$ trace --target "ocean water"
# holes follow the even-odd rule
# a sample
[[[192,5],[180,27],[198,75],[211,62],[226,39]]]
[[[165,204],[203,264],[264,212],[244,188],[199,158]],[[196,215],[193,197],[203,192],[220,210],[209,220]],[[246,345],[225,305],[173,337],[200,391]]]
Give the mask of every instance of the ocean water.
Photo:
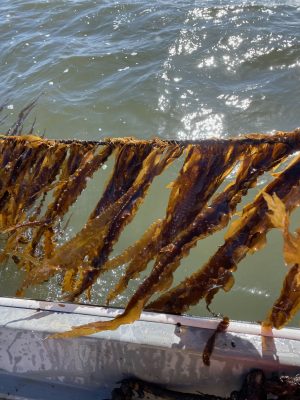
[[[275,130],[291,130],[299,126],[300,70],[300,0],[252,2],[228,1],[145,1],[35,0],[1,0],[0,5],[0,90],[2,102],[6,102],[4,129],[15,120],[20,109],[41,94],[28,124],[36,117],[35,131],[50,138],[98,139],[109,136],[133,136],[141,138],[195,139],[232,136],[253,132],[271,132]],[[271,232],[267,248],[243,261],[235,275],[236,283],[231,292],[217,296],[212,307],[214,311],[226,314],[233,319],[261,320],[279,293],[282,280],[286,270],[282,257],[282,241],[279,232]],[[176,168],[165,177],[160,178],[138,215],[137,222],[124,232],[116,251],[132,243],[156,216],[164,215],[167,192],[161,190],[176,174]],[[175,277],[176,282],[202,265],[223,241],[224,231],[197,246]],[[85,199],[77,202],[78,211],[70,226],[70,235],[82,226],[88,213],[99,196],[99,187],[95,184],[88,187]],[[1,269],[2,295],[14,295],[15,281],[22,278],[11,267]],[[56,298],[59,294],[55,282],[50,286],[28,291],[28,297]],[[92,298],[94,303],[101,304],[111,284],[109,276],[94,289]],[[132,284],[125,296],[119,298],[115,305],[123,305],[139,280]],[[191,309],[192,314],[208,315],[203,304]]]

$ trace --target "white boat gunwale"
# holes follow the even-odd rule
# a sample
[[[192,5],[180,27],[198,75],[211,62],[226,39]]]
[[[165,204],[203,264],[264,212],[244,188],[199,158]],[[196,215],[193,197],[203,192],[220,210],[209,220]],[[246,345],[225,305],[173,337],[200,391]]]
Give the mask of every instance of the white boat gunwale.
[[[16,377],[16,382],[20,382],[19,388],[24,386],[24,380],[37,383],[37,387],[41,387],[41,382],[50,382],[70,388],[70,399],[74,399],[72,395],[72,387],[88,390],[92,399],[96,390],[106,388],[106,395],[123,378],[134,377],[164,385],[175,390],[207,393],[224,396],[239,388],[244,377],[251,369],[260,368],[269,373],[276,372],[293,375],[300,372],[300,328],[287,328],[271,331],[264,339],[260,324],[231,321],[227,331],[217,336],[210,367],[203,364],[202,355],[206,343],[221,319],[171,315],[143,312],[139,321],[131,324],[121,326],[118,330],[102,332],[89,336],[72,339],[46,339],[50,333],[61,332],[75,326],[91,322],[110,319],[119,314],[122,310],[103,307],[56,302],[0,297],[0,395],[5,388],[8,375]],[[64,395],[61,400],[69,399]]]
[[[113,318],[122,313],[123,309],[91,305],[59,302],[5,297],[0,297],[0,306],[20,308],[53,312],[70,313],[80,315],[86,315],[103,317],[108,318]],[[183,315],[174,315],[162,313],[158,313],[143,311],[140,318],[140,321],[161,323],[165,324],[178,325],[212,330],[216,328],[220,320],[217,318],[202,317]],[[279,330],[274,328],[271,330],[263,330],[259,323],[230,320],[227,330],[228,333],[239,333],[294,340],[300,340],[300,329],[295,327],[291,328],[284,328]]]

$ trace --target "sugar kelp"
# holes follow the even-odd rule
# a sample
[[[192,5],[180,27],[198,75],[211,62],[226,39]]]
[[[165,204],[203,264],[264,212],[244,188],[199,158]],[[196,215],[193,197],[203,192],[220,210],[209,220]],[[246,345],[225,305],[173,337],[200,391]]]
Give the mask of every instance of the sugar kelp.
[[[39,224],[33,228],[31,235],[31,240],[25,248],[25,253],[33,256],[36,252],[37,246],[41,244],[42,238],[44,245],[44,254],[46,258],[51,260],[52,255],[55,251],[54,235],[54,231],[58,226],[60,219],[66,214],[70,207],[77,199],[86,186],[88,180],[106,161],[111,154],[113,149],[109,146],[99,149],[94,146],[89,146],[81,145],[77,144],[68,145],[68,156],[61,165],[61,173],[54,189],[53,198],[40,220],[45,223]],[[43,277],[47,280],[51,276],[63,265],[54,266],[50,262],[51,268],[46,268],[44,264],[42,263],[32,267],[28,273],[22,289],[29,285],[34,277],[39,281],[43,281]],[[22,290],[18,292],[21,294]]]
[[[227,149],[224,145],[218,148],[214,148],[210,145],[203,144],[202,146],[189,146],[187,149],[187,155],[177,179],[170,185],[172,189],[170,196],[165,218],[160,224],[160,229],[156,229],[153,233],[152,239],[144,246],[144,238],[142,237],[141,241],[136,243],[135,248],[136,252],[126,250],[127,255],[131,254],[130,263],[124,275],[114,289],[109,293],[108,300],[111,300],[125,289],[130,279],[145,269],[150,261],[158,256],[158,255],[166,246],[170,246],[178,233],[185,229],[201,210],[211,196],[217,189],[234,166],[240,154],[240,149],[231,148]],[[215,157],[211,157],[212,152],[215,152]],[[215,144],[212,146],[219,146]]]
[[[236,179],[220,194],[210,199],[216,189],[213,190],[192,220],[176,235],[172,242],[160,249],[151,273],[143,282],[129,301],[123,314],[108,322],[98,322],[77,328],[56,337],[69,337],[84,334],[88,334],[107,329],[115,329],[122,324],[132,322],[137,319],[154,293],[168,289],[172,281],[173,272],[179,265],[180,261],[196,243],[200,239],[222,228],[227,225],[239,202],[249,189],[255,185],[258,177],[263,173],[277,166],[291,154],[299,149],[299,130],[287,135],[283,134],[274,135],[268,139],[264,136],[249,136],[244,140],[232,140],[218,142],[206,141],[201,146],[210,145],[213,158],[220,150],[220,145],[226,148],[229,154],[232,148],[239,148],[236,158],[240,163]],[[181,312],[186,310],[190,305],[204,297],[208,303],[219,288],[230,289],[233,282],[232,273],[239,261],[246,255],[248,251],[260,248],[265,242],[266,224],[266,202],[260,194],[254,202],[245,208],[239,228],[237,223],[229,230],[230,234],[221,250],[216,254],[204,269],[205,273],[201,272],[195,276],[195,291],[191,291],[186,287],[186,283],[194,283],[188,279],[181,285],[187,295],[181,297],[178,301],[182,301],[180,310],[171,304],[175,298],[172,291],[157,301],[150,304],[147,308],[162,311]],[[299,164],[297,160],[267,186],[266,190],[277,193],[286,201],[293,203],[288,195],[299,182]],[[204,280],[201,295],[196,294],[202,279]],[[170,308],[164,306],[168,297],[173,299],[169,301]],[[128,254],[135,254],[130,247]],[[227,162],[226,167],[222,166],[224,171],[229,167]],[[166,223],[162,223],[162,230]],[[124,254],[123,261],[127,258]]]
[[[272,197],[265,192],[264,196],[269,208],[269,212],[268,216],[273,227],[278,228],[282,231],[284,243],[283,248],[283,253],[285,262],[288,267],[288,271],[284,280],[281,292],[279,297],[275,302],[266,319],[263,326],[273,326],[278,329],[284,326],[297,312],[300,308],[300,231],[298,228],[294,234],[289,231],[290,219],[290,213],[294,206],[300,204],[300,188],[298,185],[294,190],[290,197],[290,201],[283,203],[281,199],[274,193]]]
[[[59,219],[65,215],[70,205],[74,203],[86,184],[86,180],[105,162],[112,150],[109,145],[99,151],[97,145],[86,145],[75,143],[65,144],[52,141],[47,141],[37,137],[28,135],[19,137],[6,137],[1,140],[1,150],[0,156],[2,184],[0,213],[1,231],[5,233],[12,232],[2,253],[2,257],[12,252],[16,253],[20,244],[22,254],[19,259],[25,259],[25,255],[34,256],[43,254],[48,257],[51,253],[50,249],[53,245],[49,233],[55,230]],[[48,192],[54,194],[43,216],[39,215],[42,209],[41,203]]]
[[[1,140],[0,155],[0,175],[1,179],[0,196],[0,200],[1,230],[8,228],[23,221],[26,217],[26,210],[28,210],[34,205],[41,194],[49,189],[59,171],[61,162],[65,157],[66,149],[62,145],[44,141],[34,136],[24,136],[20,137],[12,137]]]
[[[198,241],[225,227],[229,222],[243,196],[255,185],[259,176],[279,165],[300,148],[299,131],[269,135],[249,135],[236,139],[206,140],[196,143],[153,140],[141,141],[129,138],[109,139],[102,142],[59,141],[47,140],[31,135],[0,138],[0,173],[2,178],[0,188],[0,214],[1,230],[7,241],[2,251],[2,259],[11,255],[19,266],[26,270],[26,276],[19,294],[28,286],[46,281],[56,273],[63,275],[62,288],[70,299],[74,299],[90,288],[102,272],[128,264],[124,274],[109,295],[109,301],[123,291],[130,280],[146,269],[150,261],[154,259],[154,267],[131,298],[123,314],[112,321],[84,326],[62,335],[66,337],[92,333],[105,329],[115,329],[122,324],[132,322],[137,319],[144,308],[180,313],[204,297],[208,304],[220,288],[229,289],[233,283],[232,271],[246,254],[264,245],[266,232],[273,227],[269,217],[269,207],[265,199],[266,194],[278,196],[289,210],[297,206],[299,198],[299,163],[298,159],[277,176],[251,204],[246,207],[240,220],[231,225],[224,244],[206,266],[176,288],[168,291],[172,281],[174,271],[178,268],[182,259]],[[173,161],[185,152],[185,160],[177,178],[170,186],[171,191],[165,217],[154,222],[136,243],[114,258],[109,257],[125,226],[131,222],[144,199],[154,178],[162,173]],[[111,155],[115,160],[112,174],[103,193],[83,228],[73,237],[58,247],[56,241],[57,232],[62,233],[61,221],[85,188],[88,180],[106,161]],[[236,173],[236,178],[217,194],[220,186],[228,176]],[[152,295],[165,291],[161,298],[149,304]],[[294,282],[295,273],[287,282]]]
[[[106,224],[97,233],[101,238],[97,246],[93,245],[93,254],[85,254],[84,257],[89,256],[91,268],[84,269],[82,279],[77,285],[77,289],[69,297],[71,299],[79,295],[90,287],[94,283],[113,248],[114,243],[116,242],[125,226],[132,220],[145,196],[155,176],[160,175],[163,170],[175,159],[181,155],[181,150],[179,146],[174,145],[167,148],[161,147],[149,149],[149,143],[145,146],[141,146],[140,156],[135,148],[123,148],[120,152],[120,157],[117,158],[113,174],[105,191],[103,196],[97,205],[84,229],[88,230],[97,220],[101,221],[104,215],[108,211]],[[77,239],[74,237],[74,242],[71,247],[77,247]],[[86,236],[85,232],[82,236]]]
[[[170,196],[169,204],[160,237],[154,237],[153,242],[133,257],[125,275],[109,296],[109,300],[124,289],[130,277],[138,271],[145,268],[149,260],[155,257],[160,257],[155,261],[160,264],[159,271],[167,270],[173,259],[179,260],[188,254],[190,248],[194,246],[199,239],[209,235],[218,230],[222,229],[228,222],[242,196],[246,194],[249,188],[254,185],[258,177],[278,164],[289,154],[289,147],[283,144],[276,145],[262,144],[259,150],[255,147],[233,146],[224,146],[224,144],[215,143],[208,145],[204,144],[199,147],[193,147],[190,153],[197,153],[198,157],[191,162],[192,158],[188,155],[178,178],[173,184],[173,189]],[[215,197],[209,205],[207,203],[227,175],[235,165],[238,160],[240,164],[235,182],[227,186],[223,193]]]
[[[236,270],[238,264],[248,253],[252,253],[258,250],[265,245],[267,231],[274,226],[268,217],[270,204],[265,199],[274,196],[281,204],[286,203],[290,211],[299,205],[300,199],[299,193],[300,175],[300,158],[298,157],[291,164],[270,183],[265,187],[252,203],[246,206],[240,219],[232,224],[227,233],[225,242],[202,268],[148,306],[149,309],[162,311],[173,313],[181,313],[204,298],[209,305],[213,297],[221,288],[229,290],[233,284],[233,277],[232,273]],[[285,288],[295,285],[296,267],[289,273],[285,283]],[[293,297],[295,297],[296,291],[282,290],[287,302]],[[290,310],[286,312],[284,323],[279,324],[273,323],[277,327],[281,327],[291,318],[293,306]],[[277,306],[275,305],[272,316]],[[295,306],[299,305],[299,298],[298,302]]]
[[[227,317],[223,317],[223,318],[219,323],[217,327],[213,333],[209,338],[206,344],[202,354],[203,363],[208,366],[210,366],[210,359],[213,352],[216,339],[216,338],[220,333],[225,332],[229,325],[229,318]]]
[[[181,155],[181,148],[177,145],[166,146],[157,142],[153,147],[148,143],[141,143],[134,145],[125,142],[120,146],[116,145],[116,156],[115,165],[112,176],[108,183],[103,195],[90,216],[84,228],[71,239],[54,251],[52,256],[43,261],[39,267],[30,271],[23,285],[25,287],[33,283],[41,283],[59,270],[65,271],[73,270],[75,276],[79,270],[80,279],[76,284],[76,291],[71,296],[77,295],[90,288],[99,273],[101,266],[106,260],[121,232],[127,224],[131,221],[144,198],[151,183],[155,176],[159,175],[172,161]],[[65,289],[71,290],[73,285],[64,285]],[[66,276],[70,282],[70,272]]]
[[[34,233],[30,245],[30,253],[34,252],[37,245],[43,235],[50,228],[50,230],[57,219],[65,215],[70,207],[77,199],[86,186],[87,180],[89,178],[103,165],[111,154],[112,150],[108,145],[96,153],[94,146],[84,146],[76,144],[69,145],[69,156],[61,166],[62,168],[58,183],[55,188],[52,201],[48,207],[43,218],[46,223],[38,228]],[[51,252],[47,255],[50,256]]]

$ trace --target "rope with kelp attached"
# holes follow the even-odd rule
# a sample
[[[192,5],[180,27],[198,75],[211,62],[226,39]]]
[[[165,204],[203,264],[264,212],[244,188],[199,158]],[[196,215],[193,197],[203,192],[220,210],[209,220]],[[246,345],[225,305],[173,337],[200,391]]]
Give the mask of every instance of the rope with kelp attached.
[[[71,337],[111,329],[136,320],[144,309],[176,313],[183,313],[192,305],[203,299],[209,304],[220,289],[229,291],[234,283],[233,274],[242,258],[265,246],[267,232],[274,227],[283,230],[285,245],[285,260],[291,267],[287,272],[282,291],[267,319],[267,323],[278,328],[286,324],[299,308],[300,302],[298,257],[300,239],[288,231],[290,212],[298,206],[300,199],[300,159],[297,153],[300,148],[300,130],[289,132],[279,132],[272,135],[253,134],[231,139],[210,139],[197,142],[152,140],[138,140],[131,138],[108,139],[101,141],[49,140],[32,135],[0,135],[0,228],[5,241],[1,255],[2,263],[10,256],[27,275],[17,294],[22,295],[28,286],[42,283],[58,273],[62,276],[62,287],[67,299],[74,300],[89,289],[104,273],[126,265],[125,271],[108,295],[108,304],[125,290],[130,280],[137,277],[154,261],[152,270],[129,300],[124,312],[112,321],[92,323],[54,336]],[[123,230],[133,219],[145,198],[154,179],[180,157],[184,157],[183,166],[172,185],[165,217],[152,223],[138,241],[112,259],[111,253]],[[285,164],[289,158],[290,163],[267,184],[250,204],[244,207],[241,217],[229,226],[224,243],[204,266],[174,288],[170,289],[174,272],[198,241],[226,227],[235,213],[238,205],[251,187],[255,186],[259,177]],[[114,160],[113,171],[104,191],[82,229],[62,245],[57,244],[56,237],[61,227],[61,221],[84,190],[88,181],[112,156]],[[229,175],[235,177],[220,194],[216,192]],[[162,295],[151,302],[152,297],[158,293]],[[44,207],[46,196],[49,202]]]

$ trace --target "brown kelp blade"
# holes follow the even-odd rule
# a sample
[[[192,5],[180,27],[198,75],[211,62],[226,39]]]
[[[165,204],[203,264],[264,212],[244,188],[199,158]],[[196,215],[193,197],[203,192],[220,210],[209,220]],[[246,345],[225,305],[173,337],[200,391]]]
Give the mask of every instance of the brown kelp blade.
[[[208,304],[220,288],[229,289],[232,285],[232,272],[236,270],[238,264],[249,252],[253,252],[259,249],[265,242],[265,236],[268,230],[272,228],[268,215],[268,206],[265,200],[265,193],[272,196],[276,194],[277,197],[283,201],[289,201],[291,209],[299,204],[299,198],[294,198],[294,205],[291,198],[295,192],[294,187],[299,185],[300,181],[300,158],[298,158],[278,176],[257,196],[253,203],[245,207],[243,214],[235,229],[230,229],[225,242],[202,268],[148,306],[149,309],[162,311],[172,313],[181,313],[186,311],[190,306],[195,304],[205,297]]]
[[[153,294],[168,287],[173,272],[177,267],[183,254],[193,245],[197,239],[197,234],[207,235],[216,229],[217,223],[212,227],[211,220],[204,225],[202,215],[202,224],[194,224],[188,233],[181,233],[177,242],[173,243],[166,247],[164,251],[160,252],[160,260],[154,267],[150,275],[142,284],[130,300],[123,314],[116,321],[112,321],[104,325],[100,322],[93,326],[93,331],[107,329],[114,329],[121,324],[132,322],[132,317],[138,315]],[[215,268],[208,268],[209,284],[202,295],[209,299],[216,287],[227,288],[231,280],[231,270],[236,268],[236,264],[246,253],[246,245],[242,245],[231,243],[231,246],[226,245]],[[261,170],[267,170],[273,167],[284,159],[290,152],[288,147],[279,145],[280,149],[271,149],[271,153],[273,157],[270,162],[270,153],[267,158],[268,164],[266,161],[266,156],[267,152],[259,156],[254,156],[255,161],[253,163],[252,168],[244,167],[239,173],[235,185],[239,188],[239,192],[234,191],[232,186],[229,187],[228,191],[233,190],[232,197],[234,207],[244,193],[246,193],[248,188],[252,186],[261,172],[257,174],[257,167],[261,162],[264,166]],[[275,189],[284,197],[299,179],[298,176],[299,162],[296,162],[282,174],[273,182],[267,187],[272,193]],[[264,209],[263,213],[254,213],[257,209],[251,211],[252,207],[245,207],[247,211],[249,209],[250,227],[254,228],[254,233],[248,237],[249,242],[245,242],[251,249],[255,243],[256,247],[259,239],[265,235],[256,228],[265,215],[266,209],[265,202],[262,196],[259,196],[257,201],[258,205],[264,204]],[[230,255],[227,266],[225,256],[225,266],[220,267],[225,249]],[[244,168],[248,171],[246,174],[246,184],[241,177],[244,173]],[[283,183],[285,178],[290,178],[289,183],[286,187]],[[216,197],[218,202],[224,197],[224,193]],[[184,305],[189,304],[189,298],[184,298]],[[179,312],[176,309],[172,312]],[[247,237],[244,232],[243,237]],[[208,283],[204,280],[204,285]],[[217,271],[212,274],[211,271]],[[205,225],[208,227],[204,230]]]
[[[127,186],[121,184],[122,179],[116,178],[116,190],[111,183],[111,179],[105,191],[104,198],[108,192],[117,194],[115,202],[109,203],[104,207],[104,200],[101,208],[98,203],[86,225],[75,237],[56,250],[51,258],[43,263],[41,270],[44,272],[39,274],[35,271],[29,275],[34,277],[34,283],[40,283],[44,280],[48,279],[46,272],[48,264],[50,274],[56,271],[58,266],[61,270],[84,268],[81,280],[76,286],[76,291],[69,296],[77,296],[90,287],[98,275],[100,270],[99,266],[98,253],[103,257],[108,251],[107,246],[110,251],[114,242],[125,226],[132,219],[144,197],[154,177],[160,173],[173,159],[179,156],[181,152],[178,146],[174,146],[164,151],[164,149],[156,148],[146,152],[142,149],[143,162],[139,162],[133,151],[135,169],[137,169],[136,176],[131,186],[123,179]],[[117,170],[124,175],[124,166],[121,161],[121,157],[117,157]],[[128,153],[121,151],[124,162],[128,165]],[[25,283],[26,286],[32,282],[29,277]],[[112,175],[117,176],[116,170]],[[139,163],[139,169],[136,168]]]
[[[143,247],[132,259],[128,267],[116,287],[112,289],[108,296],[108,301],[112,300],[126,288],[130,279],[137,276],[141,272],[146,269],[149,261],[158,257],[163,248],[171,244],[177,233],[181,232],[199,213],[207,201],[216,190],[233,168],[240,154],[238,149],[222,147],[207,145],[201,146],[190,146],[187,150],[187,156],[178,177],[172,184],[172,188],[168,204],[165,218],[162,222],[161,231],[156,231],[148,245]]]
[[[223,318],[219,323],[217,327],[213,333],[208,340],[203,351],[202,357],[204,365],[210,366],[210,359],[214,349],[215,342],[217,335],[224,332],[228,328],[229,324],[229,318],[227,317],[223,317]]]
[[[83,275],[82,283],[80,282],[76,291],[67,298],[72,300],[89,288],[100,274],[102,265],[105,263],[109,254],[113,250],[113,245],[118,239],[125,226],[133,219],[149,188],[154,178],[159,175],[168,165],[181,155],[181,149],[176,145],[170,147],[166,150],[162,147],[153,148],[142,163],[135,179],[131,186],[122,197],[122,201],[120,209],[115,214],[111,220],[108,231],[102,246],[97,248],[97,253],[91,263],[93,269],[88,269]],[[93,218],[94,212],[91,217]]]
[[[130,262],[130,263],[125,272],[121,277],[119,281],[113,289],[111,289],[107,297],[106,304],[108,304],[113,300],[121,293],[125,290],[130,280],[136,278],[147,266],[149,262],[153,257],[154,253],[157,251],[163,220],[158,220],[151,225],[137,242],[132,246],[128,248],[121,254],[113,259],[109,260],[103,267],[103,271],[106,271],[117,268],[123,264]]]
[[[74,145],[70,144],[69,154],[67,158],[64,162],[60,162],[62,169],[60,178],[60,182],[53,194],[53,200],[49,205],[44,216],[44,220],[54,225],[58,218],[63,217],[67,212],[70,207],[77,199],[86,186],[88,180],[106,161],[111,154],[112,150],[109,146],[104,147],[104,149],[95,152],[95,146],[87,146],[86,148],[75,143]],[[45,225],[40,227],[34,232],[28,251],[32,254],[35,250],[42,237],[47,232],[47,228]]]
[[[288,227],[289,212],[300,203],[300,158],[295,157],[292,163],[276,176],[251,203],[244,208],[242,216],[229,227],[224,244],[200,270],[170,290],[174,273],[183,259],[200,240],[226,227],[229,223],[243,197],[255,186],[260,176],[278,166],[290,156],[300,149],[300,131],[267,135],[254,134],[234,139],[206,140],[196,143],[153,140],[147,141],[125,138],[86,142],[47,140],[32,136],[0,136],[0,226],[4,242],[1,259],[11,256],[26,273],[21,292],[30,285],[42,283],[56,274],[62,274],[62,288],[70,299],[74,299],[92,287],[101,274],[127,264],[123,275],[110,292],[108,300],[112,300],[127,288],[128,283],[147,268],[151,260],[155,264],[130,299],[123,313],[112,321],[93,323],[55,336],[70,337],[111,329],[136,320],[144,308],[177,313],[183,312],[203,298],[209,304],[220,288],[228,291],[234,282],[232,274],[242,258],[265,245],[268,230],[278,226],[283,232],[285,245],[284,252],[286,262],[293,266],[288,273],[279,302],[287,317],[275,315],[275,305],[269,318],[273,326],[280,327],[298,310],[298,285],[299,235],[290,233]],[[152,183],[172,162],[180,157],[184,151],[185,159],[177,177],[171,185],[171,190],[164,218],[153,222],[137,242],[113,258],[109,258],[125,227],[132,221],[145,198]],[[83,193],[88,181],[112,155],[115,160],[112,173],[106,185],[86,223],[79,231],[58,246],[57,235],[63,235],[64,220],[70,208]],[[149,304],[152,297],[161,292],[165,292],[156,300]],[[220,186],[230,177],[236,177],[224,187]]]
[[[295,234],[290,233],[289,229],[290,221],[291,201],[298,202],[300,198],[298,190],[294,190],[292,197],[289,203],[289,209],[275,194],[272,196],[265,194],[264,196],[269,208],[269,218],[274,228],[278,228],[282,230],[284,243],[283,250],[284,259],[287,265],[291,266],[284,280],[282,289],[279,297],[275,302],[264,323],[265,325],[274,327],[279,329],[288,323],[300,308],[300,233],[298,229]]]
[[[284,280],[282,289],[279,298],[275,302],[264,323],[265,325],[274,327],[277,329],[279,329],[286,325],[300,309],[300,268],[299,264],[295,264],[288,272]]]
[[[18,115],[17,119],[14,123],[8,130],[5,134],[11,136],[21,135],[23,131],[23,127],[24,123],[28,116],[34,108],[36,105],[41,95],[40,94],[37,98],[32,101],[21,110]],[[34,122],[30,131],[32,133]],[[4,110],[2,109],[4,108],[0,109],[0,112]]]

